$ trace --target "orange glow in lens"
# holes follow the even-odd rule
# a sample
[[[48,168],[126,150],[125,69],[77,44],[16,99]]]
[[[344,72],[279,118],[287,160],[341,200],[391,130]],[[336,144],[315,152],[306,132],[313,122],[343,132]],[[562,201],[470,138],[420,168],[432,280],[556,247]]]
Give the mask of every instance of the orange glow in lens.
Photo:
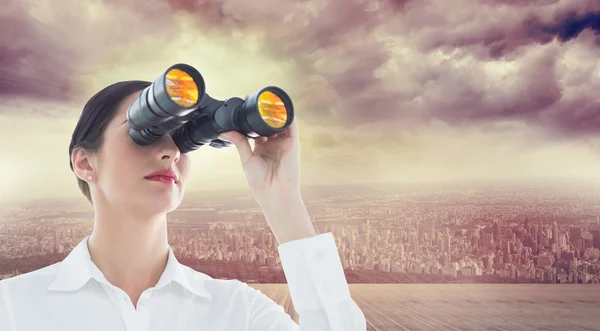
[[[281,99],[275,94],[271,92],[268,91],[261,93],[258,99],[258,108],[261,118],[270,126],[274,128],[281,128],[286,124],[287,120],[287,111],[285,105]]]
[[[183,107],[189,107],[195,105],[198,100],[198,88],[192,77],[187,73],[179,69],[171,69],[166,75],[165,84],[167,93],[173,102]]]

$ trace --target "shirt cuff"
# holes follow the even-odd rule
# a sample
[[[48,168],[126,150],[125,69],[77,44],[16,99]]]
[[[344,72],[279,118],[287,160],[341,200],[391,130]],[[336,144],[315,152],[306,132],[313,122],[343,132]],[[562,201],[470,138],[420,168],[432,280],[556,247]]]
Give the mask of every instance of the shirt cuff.
[[[278,246],[281,262],[287,281],[291,297],[294,307],[297,311],[317,309],[333,306],[347,300],[352,300],[337,247],[332,233],[328,232],[310,237],[287,242]]]

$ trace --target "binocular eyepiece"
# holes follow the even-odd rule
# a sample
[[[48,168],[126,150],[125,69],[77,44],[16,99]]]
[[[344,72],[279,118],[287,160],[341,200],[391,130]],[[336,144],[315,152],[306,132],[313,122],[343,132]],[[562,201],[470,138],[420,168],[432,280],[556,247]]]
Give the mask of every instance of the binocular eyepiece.
[[[222,101],[211,98],[206,92],[205,82],[201,74],[190,65],[180,63],[171,66],[156,79],[151,85],[144,89],[127,111],[127,119],[130,125],[129,133],[134,142],[140,145],[149,145],[165,134],[170,134],[181,153],[186,153],[197,149],[206,144],[212,147],[218,148],[230,146],[229,142],[218,139],[219,134],[228,131],[237,131],[251,138],[263,136],[269,137],[285,130],[291,125],[294,115],[292,101],[285,91],[275,86],[266,87],[245,99],[234,97]]]

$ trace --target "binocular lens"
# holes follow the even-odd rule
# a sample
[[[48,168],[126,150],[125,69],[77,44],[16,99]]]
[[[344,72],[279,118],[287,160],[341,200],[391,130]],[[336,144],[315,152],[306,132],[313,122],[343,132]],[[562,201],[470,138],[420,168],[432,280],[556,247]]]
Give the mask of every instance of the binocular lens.
[[[165,86],[167,94],[174,103],[183,107],[189,107],[195,105],[198,100],[199,90],[193,78],[186,72],[180,69],[175,68],[167,72],[165,79]]]
[[[284,126],[287,122],[287,110],[285,105],[281,98],[272,92],[266,91],[261,93],[258,99],[257,106],[260,115],[264,122],[273,128],[280,128]]]

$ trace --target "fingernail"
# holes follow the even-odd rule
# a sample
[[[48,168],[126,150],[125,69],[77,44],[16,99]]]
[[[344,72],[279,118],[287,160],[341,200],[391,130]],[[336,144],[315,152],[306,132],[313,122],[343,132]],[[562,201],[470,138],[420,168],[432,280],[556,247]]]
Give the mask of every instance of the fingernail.
[[[224,134],[222,134],[218,136],[218,139],[226,141],[230,141],[226,138],[228,137]]]

